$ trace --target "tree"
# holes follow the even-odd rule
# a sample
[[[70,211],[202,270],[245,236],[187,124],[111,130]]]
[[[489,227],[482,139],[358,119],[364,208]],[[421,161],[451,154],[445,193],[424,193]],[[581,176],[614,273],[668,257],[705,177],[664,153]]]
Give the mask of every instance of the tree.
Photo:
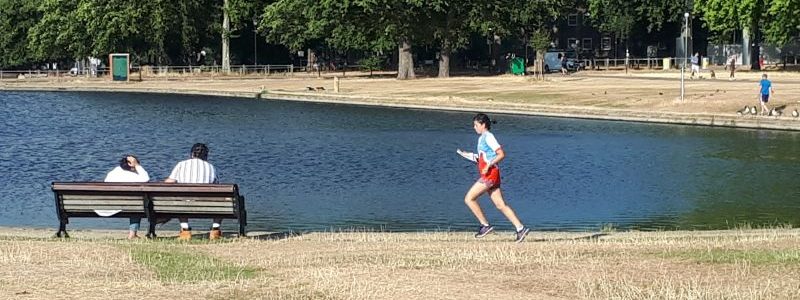
[[[33,59],[41,61],[48,60],[58,60],[73,59],[88,56],[90,52],[89,38],[86,32],[83,20],[78,18],[77,11],[80,0],[46,0],[40,3],[38,9],[42,16],[38,21],[28,32],[28,45]]]
[[[536,52],[535,73],[541,74],[541,79],[544,79],[544,75],[545,71],[544,66],[544,57],[547,50],[550,46],[552,40],[548,30],[544,29],[540,29],[533,32],[530,41],[530,45]],[[535,76],[538,78],[538,75]]]
[[[38,10],[41,16],[28,31],[28,46],[34,58],[40,60],[80,59],[89,56],[103,57],[111,52],[127,52],[132,54],[133,60],[140,63],[149,62],[166,63],[191,61],[194,52],[205,43],[214,30],[210,23],[213,18],[213,0],[153,1],[143,0],[46,0],[39,5]]]
[[[781,46],[788,44],[800,33],[800,8],[800,1],[794,0],[771,0],[767,9],[767,19],[772,21],[765,24],[764,30],[766,39],[775,44]]]
[[[30,28],[34,25],[41,15],[37,8],[37,1],[31,0],[0,0],[0,54],[0,68],[17,67],[27,65],[36,60],[27,48],[28,33]]]
[[[414,79],[412,45],[414,40],[419,38],[419,32],[425,28],[416,23],[420,16],[421,0],[357,0],[349,1],[327,0],[316,1],[308,0],[278,0],[265,7],[260,30],[265,31],[268,39],[284,45],[295,51],[315,43],[322,43],[340,51],[358,50],[381,53],[394,46],[398,46],[398,79]]]
[[[613,34],[616,38],[625,40],[627,49],[627,44],[634,30],[643,27],[647,33],[651,33],[661,30],[664,24],[671,22],[678,22],[681,20],[683,13],[690,8],[684,6],[684,0],[666,0],[662,1],[646,0],[617,1],[609,0],[587,0],[589,14],[594,23],[598,25],[600,31]]]
[[[452,52],[460,49],[467,45],[469,40],[469,36],[473,31],[473,25],[479,21],[472,19],[480,15],[478,11],[483,7],[479,4],[486,1],[472,0],[451,1],[445,0],[433,0],[425,3],[426,19],[431,26],[433,36],[431,37],[435,43],[438,43],[439,51],[439,66],[438,77],[442,78],[446,78],[450,76],[450,57]]]
[[[515,10],[519,9],[519,12],[508,12],[511,17],[508,19],[508,23],[501,23],[495,24],[498,32],[510,34],[515,33],[521,34],[524,40],[530,40],[529,44],[536,50],[536,63],[538,74],[544,74],[544,56],[552,41],[551,34],[553,27],[559,18],[564,15],[568,5],[575,4],[565,0],[543,0],[541,1],[524,1],[521,6],[508,4],[508,6]]]
[[[791,38],[791,34],[797,32],[797,27],[791,28],[792,24],[797,24],[798,2],[791,0],[696,0],[694,4],[695,11],[702,14],[703,23],[716,37],[728,36],[738,29],[747,30],[751,35],[752,44],[759,45],[764,41],[764,33],[766,29],[766,41],[782,45],[788,42]],[[760,47],[755,46],[751,52],[751,70],[760,70],[759,60],[760,56]]]

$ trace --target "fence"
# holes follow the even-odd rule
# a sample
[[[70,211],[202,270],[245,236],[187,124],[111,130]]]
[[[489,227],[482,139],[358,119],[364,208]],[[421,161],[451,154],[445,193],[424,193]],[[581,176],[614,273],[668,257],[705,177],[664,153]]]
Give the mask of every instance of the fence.
[[[684,58],[639,58],[619,59],[601,58],[603,59],[580,59],[586,69],[606,70],[617,69],[625,69],[627,60],[627,67],[633,69],[640,69],[663,70],[665,61],[669,63],[668,67],[671,69],[679,68],[688,59]]]
[[[354,65],[338,66],[334,68],[326,67],[321,68],[290,65],[232,65],[229,72],[224,73],[221,66],[134,66],[130,67],[130,80],[153,80],[189,77],[257,78],[275,76],[293,77],[298,76],[308,77],[321,76],[325,74],[336,74],[344,77],[349,72],[360,70],[362,66]],[[0,80],[7,79],[29,79],[75,77],[100,78],[109,76],[110,69],[105,67],[98,68],[87,68],[80,70],[74,68],[70,70],[0,70]]]

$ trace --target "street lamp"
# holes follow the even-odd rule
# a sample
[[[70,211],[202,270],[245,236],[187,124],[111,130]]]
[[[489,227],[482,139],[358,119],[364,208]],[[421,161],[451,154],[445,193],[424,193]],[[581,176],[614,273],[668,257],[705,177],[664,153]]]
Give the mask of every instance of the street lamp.
[[[684,34],[683,32],[684,38],[684,59],[681,70],[681,101],[683,101],[685,93],[684,81],[686,64],[688,60],[688,21],[689,13],[685,11],[684,16]]]
[[[257,25],[258,25],[258,21],[257,17],[253,17],[253,21],[254,29],[253,28],[254,36],[254,65],[258,66],[257,61],[257,34],[258,30]]]

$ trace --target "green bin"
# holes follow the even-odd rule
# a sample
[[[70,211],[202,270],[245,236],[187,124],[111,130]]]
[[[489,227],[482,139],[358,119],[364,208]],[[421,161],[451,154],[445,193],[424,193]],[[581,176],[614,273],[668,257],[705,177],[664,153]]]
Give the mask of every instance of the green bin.
[[[510,72],[515,75],[524,75],[525,73],[525,63],[524,59],[520,57],[516,57],[510,61]]]

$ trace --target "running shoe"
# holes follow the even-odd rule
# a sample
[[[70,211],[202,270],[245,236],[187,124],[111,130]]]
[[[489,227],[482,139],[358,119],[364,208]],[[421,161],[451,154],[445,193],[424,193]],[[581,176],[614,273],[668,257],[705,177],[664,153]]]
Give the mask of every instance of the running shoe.
[[[488,226],[480,226],[478,231],[475,235],[475,238],[481,238],[492,232],[494,229],[494,227],[490,225],[486,225]]]
[[[525,238],[530,231],[531,230],[527,227],[523,227],[521,230],[516,232],[516,237],[515,242],[517,243],[521,243]]]

